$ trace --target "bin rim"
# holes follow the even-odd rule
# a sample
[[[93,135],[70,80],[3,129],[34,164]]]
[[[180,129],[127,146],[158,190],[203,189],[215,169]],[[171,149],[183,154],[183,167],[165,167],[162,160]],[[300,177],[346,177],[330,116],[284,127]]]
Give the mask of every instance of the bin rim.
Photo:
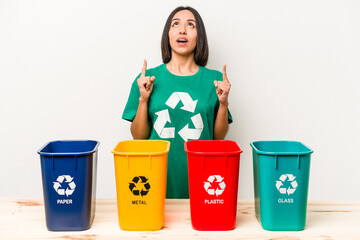
[[[255,152],[259,154],[268,155],[305,155],[312,154],[313,152],[313,150],[301,142],[292,140],[261,140],[259,141],[254,141],[250,143],[250,145]],[[261,142],[284,142],[299,143],[308,149],[308,151],[304,151],[298,152],[300,151],[288,152],[278,152],[260,151],[259,148],[258,150],[254,144],[259,143]]]
[[[53,140],[55,141],[50,141],[45,144],[36,152],[42,156],[74,156],[87,155],[96,152],[100,143],[99,141],[93,140]],[[48,144],[52,143],[56,143],[57,142],[96,142],[96,144],[92,150],[83,152],[73,152],[55,153],[44,152],[42,151]]]
[[[114,149],[111,151],[114,155],[121,156],[150,156],[148,155],[154,156],[166,154],[169,152],[170,148],[170,141],[165,140],[149,139],[143,140],[145,139],[139,140],[135,139],[133,140],[126,140],[118,142]],[[148,141],[155,142],[166,142],[166,148],[164,151],[152,152],[121,152],[115,151],[116,147],[120,144],[126,142],[150,142]]]
[[[240,147],[235,141],[229,140],[193,140],[191,141],[187,141],[184,143],[185,147],[185,151],[187,154],[200,155],[212,156],[225,155],[230,155],[241,154],[243,151]],[[224,152],[206,152],[194,151],[188,150],[188,148],[187,143],[192,142],[205,142],[207,141],[213,141],[224,142],[228,142],[235,143],[239,150]]]

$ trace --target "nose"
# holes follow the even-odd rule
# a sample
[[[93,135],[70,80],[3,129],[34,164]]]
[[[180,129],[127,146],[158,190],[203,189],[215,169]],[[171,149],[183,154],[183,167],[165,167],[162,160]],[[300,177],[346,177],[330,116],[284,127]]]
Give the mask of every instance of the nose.
[[[181,31],[178,33],[185,35],[186,33],[186,29],[185,24],[182,24],[179,30]]]

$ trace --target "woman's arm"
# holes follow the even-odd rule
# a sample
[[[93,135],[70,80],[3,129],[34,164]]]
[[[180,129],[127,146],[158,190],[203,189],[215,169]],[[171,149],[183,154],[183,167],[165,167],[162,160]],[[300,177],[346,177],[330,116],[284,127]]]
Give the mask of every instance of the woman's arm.
[[[227,133],[229,125],[228,122],[228,103],[226,104],[220,104],[215,121],[214,126],[214,139],[217,140],[223,140],[225,137]]]
[[[134,139],[146,139],[149,137],[150,131],[150,127],[148,121],[148,101],[140,97],[139,99],[139,103],[136,115],[130,127],[131,133]]]
[[[148,139],[150,132],[150,128],[148,120],[148,101],[150,97],[151,93],[153,89],[153,83],[155,79],[155,76],[149,77],[145,76],[147,65],[146,59],[144,63],[141,74],[137,81],[139,88],[140,93],[139,102],[136,115],[132,122],[130,129],[132,135],[134,139]]]
[[[219,100],[219,107],[215,121],[214,126],[214,139],[217,140],[223,140],[225,137],[228,130],[229,125],[228,120],[228,96],[231,86],[230,82],[228,80],[226,72],[226,64],[223,68],[223,81],[214,81],[214,84],[216,88],[216,92]]]

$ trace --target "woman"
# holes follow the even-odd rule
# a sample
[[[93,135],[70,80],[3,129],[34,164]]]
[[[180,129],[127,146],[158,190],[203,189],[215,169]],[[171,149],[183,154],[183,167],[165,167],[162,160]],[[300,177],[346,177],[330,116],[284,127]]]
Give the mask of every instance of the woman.
[[[228,108],[228,95],[231,86],[226,75],[226,65],[223,69],[223,73],[205,68],[208,58],[208,47],[204,24],[198,12],[190,7],[178,7],[170,14],[164,27],[161,44],[163,64],[151,69],[147,69],[147,63],[145,59],[141,73],[132,84],[131,91],[122,118],[131,122],[131,132],[134,139],[163,139],[171,142],[168,158],[167,198],[189,198],[188,190],[187,157],[184,151],[184,141],[203,139],[224,139],[228,129],[228,124],[232,122],[232,118]]]

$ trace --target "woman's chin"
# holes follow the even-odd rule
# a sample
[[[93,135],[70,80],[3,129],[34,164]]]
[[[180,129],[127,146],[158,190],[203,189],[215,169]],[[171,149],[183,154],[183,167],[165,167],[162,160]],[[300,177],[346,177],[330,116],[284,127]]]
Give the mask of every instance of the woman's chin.
[[[177,49],[173,49],[173,53],[175,53],[177,55],[185,57],[188,56],[192,56],[194,52],[194,50],[193,49],[185,48],[175,48]]]

